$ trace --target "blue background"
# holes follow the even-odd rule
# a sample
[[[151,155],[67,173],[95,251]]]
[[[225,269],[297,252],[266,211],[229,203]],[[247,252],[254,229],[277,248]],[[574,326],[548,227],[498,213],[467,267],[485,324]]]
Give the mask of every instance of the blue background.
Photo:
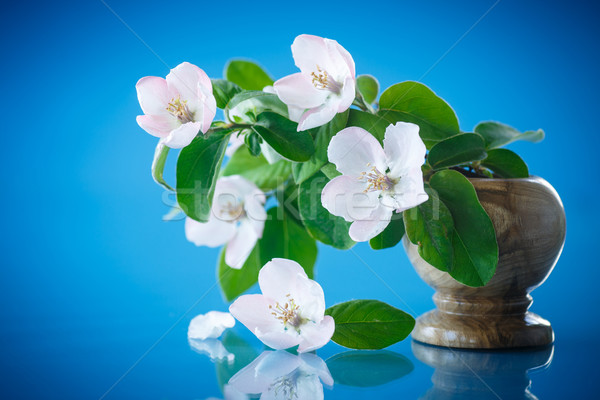
[[[481,120],[499,120],[523,130],[543,128],[548,136],[541,144],[520,143],[509,146],[527,160],[531,172],[548,180],[562,197],[567,215],[567,243],[554,273],[534,294],[533,311],[552,321],[557,338],[554,361],[547,372],[535,376],[533,391],[541,398],[560,398],[593,390],[591,376],[597,376],[597,337],[600,332],[597,292],[600,267],[597,256],[598,196],[597,161],[599,100],[597,8],[585,3],[501,0],[462,40],[458,41],[495,2],[491,1],[353,2],[131,2],[106,0],[118,17],[101,1],[15,2],[3,6],[0,26],[2,146],[2,216],[0,246],[0,392],[7,398],[99,398],[168,330],[167,334],[105,398],[192,398],[221,397],[210,360],[189,350],[185,334],[190,318],[199,313],[227,307],[214,283],[218,250],[195,247],[185,240],[182,223],[161,221],[172,200],[150,179],[150,165],[156,140],[138,127],[134,117],[141,113],[133,86],[142,75],[165,76],[170,68],[186,60],[203,68],[212,77],[221,77],[224,64],[233,56],[258,60],[276,79],[296,71],[289,48],[296,34],[310,33],[338,40],[353,56],[359,73],[375,74],[383,87],[408,79],[423,81],[454,107],[463,129],[468,130]],[[400,247],[375,253],[363,243],[354,249],[382,278],[378,279],[354,254],[321,246],[316,270],[329,305],[352,298],[377,298],[418,315],[433,307],[432,292],[415,274]],[[378,396],[416,398],[430,386],[431,369],[415,360],[415,371]],[[412,358],[408,341],[393,348]],[[332,343],[318,354],[330,355],[341,349]],[[173,181],[173,156],[166,175]],[[362,398],[363,391],[341,394]]]

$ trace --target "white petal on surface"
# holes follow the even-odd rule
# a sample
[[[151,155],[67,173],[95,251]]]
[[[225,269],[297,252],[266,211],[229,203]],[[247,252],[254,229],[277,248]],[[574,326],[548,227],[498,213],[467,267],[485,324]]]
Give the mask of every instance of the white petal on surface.
[[[301,131],[306,130],[318,127],[323,125],[329,122],[334,118],[337,113],[337,103],[335,102],[331,104],[328,102],[318,107],[310,109],[304,112],[299,119],[297,131]]]
[[[269,332],[274,331],[283,332],[283,326],[282,322],[276,319],[271,313],[270,304],[263,295],[243,295],[234,301],[229,308],[230,313],[240,322],[244,325],[257,336]]]
[[[210,311],[210,312],[196,316],[191,321],[188,328],[188,338],[202,340],[212,338],[217,338],[228,328],[232,328],[235,324],[235,320],[231,314],[226,312]]]
[[[389,175],[394,178],[400,177],[415,167],[420,167],[424,162],[426,148],[419,135],[419,127],[415,124],[403,122],[398,122],[393,125],[389,125],[386,129],[384,141],[384,149],[390,169]]]
[[[370,171],[373,166],[377,167],[384,174],[387,166],[386,159],[383,149],[375,137],[364,129],[357,127],[348,127],[339,132],[332,138],[328,148],[328,157],[329,161],[335,164],[338,171],[345,175],[358,178],[363,171],[366,172]]]
[[[320,323],[307,323],[302,325],[301,330],[301,335],[302,339],[299,345],[298,351],[299,353],[308,352],[318,349],[326,345],[330,341],[335,329],[335,324],[333,318],[330,316],[325,316]]]
[[[157,137],[164,138],[168,136],[172,130],[176,129],[181,125],[174,116],[168,115],[140,115],[136,117],[137,124],[148,133],[152,135]]]
[[[210,81],[203,70],[196,66],[187,62],[183,62],[176,67],[172,69],[166,78],[167,85],[171,91],[176,92],[180,95],[182,100],[186,100],[190,102],[197,102],[200,98],[200,86],[202,81],[205,87],[207,87],[206,82],[210,82]]]
[[[280,258],[276,258],[266,263],[260,271],[258,280],[261,291],[265,297],[271,300],[285,303],[286,295],[292,293],[297,286],[297,281],[301,279],[305,281],[309,279],[304,270],[297,262],[290,260]]]
[[[225,244],[232,238],[236,231],[236,227],[235,224],[225,221],[220,220],[211,215],[208,222],[204,223],[199,222],[188,217],[186,218],[185,227],[186,239],[198,246],[218,247]]]
[[[376,192],[370,192],[364,193],[367,184],[354,177],[344,175],[333,178],[324,188],[321,195],[321,202],[324,208],[328,210],[331,214],[342,217],[349,222],[368,218],[379,205],[378,196]]]
[[[384,230],[390,222],[393,211],[393,209],[382,205],[375,210],[371,216],[367,219],[353,222],[349,230],[349,235],[354,241],[359,242],[367,241],[376,236]]]
[[[232,268],[237,269],[241,269],[252,251],[258,239],[257,234],[251,222],[246,220],[240,224],[235,234],[226,246],[225,259],[226,264]]]
[[[310,77],[301,73],[296,73],[280,79],[274,83],[274,88],[281,101],[288,105],[290,105],[304,109],[318,107],[324,103],[329,93],[328,91],[318,89],[313,85]]]
[[[158,115],[169,114],[166,110],[168,104],[171,99],[170,93],[165,79],[159,77],[149,76],[140,79],[136,85],[137,97],[143,112],[148,115]]]
[[[208,339],[204,340],[194,339],[189,339],[190,347],[198,353],[208,355],[212,362],[225,359],[230,363],[234,362],[235,355],[226,350],[221,341],[217,339]]]
[[[182,125],[178,128],[170,132],[170,133],[164,140],[164,142],[168,147],[176,149],[185,147],[191,143],[196,136],[200,130],[202,124],[199,122],[189,122]]]
[[[324,384],[331,387],[334,383],[333,379],[325,361],[321,358],[315,354],[311,353],[304,353],[299,355],[303,363],[306,365],[302,367],[305,370],[309,370],[317,374]]]

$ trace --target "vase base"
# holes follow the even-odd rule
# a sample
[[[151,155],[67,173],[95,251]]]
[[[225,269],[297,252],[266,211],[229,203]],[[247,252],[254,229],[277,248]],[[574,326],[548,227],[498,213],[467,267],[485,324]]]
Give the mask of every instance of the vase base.
[[[536,314],[528,312],[522,315],[461,315],[445,313],[438,310],[433,310],[417,318],[416,324],[411,336],[414,340],[431,345],[456,348],[485,349],[519,348],[528,347],[546,346],[554,342],[554,334],[550,323]]]

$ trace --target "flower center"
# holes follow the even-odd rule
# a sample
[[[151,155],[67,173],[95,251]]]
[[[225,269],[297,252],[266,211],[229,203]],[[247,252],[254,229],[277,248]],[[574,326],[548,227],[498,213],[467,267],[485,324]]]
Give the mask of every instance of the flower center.
[[[286,294],[287,300],[282,306],[279,302],[276,302],[275,307],[269,304],[269,309],[271,310],[271,314],[277,319],[281,321],[285,325],[289,325],[295,328],[297,328],[302,324],[303,320],[299,314],[299,307],[291,296],[290,294]]]
[[[187,105],[187,100],[182,101],[179,95],[177,98],[173,98],[168,104],[166,109],[169,113],[178,118],[181,123],[193,122],[193,116],[189,109]]]
[[[375,191],[385,191],[389,190],[394,186],[394,182],[388,176],[377,169],[374,165],[369,172],[362,172],[358,179],[364,181],[368,184],[366,190],[365,188],[364,193]],[[371,163],[367,163],[367,167],[369,167]]]
[[[328,90],[335,93],[339,93],[341,89],[341,85],[338,84],[335,80],[330,78],[330,76],[327,71],[323,69],[318,65],[316,65],[317,72],[311,72],[312,79],[312,83],[317,89],[322,90]]]
[[[219,215],[221,219],[233,222],[238,220],[245,216],[245,211],[243,207],[243,203],[239,201],[235,201],[234,203],[228,201],[227,203],[221,205],[219,212]]]
[[[273,390],[276,398],[282,398],[291,400],[294,399],[298,399],[298,395],[296,385],[296,379],[288,375],[277,378],[270,386],[270,390]]]

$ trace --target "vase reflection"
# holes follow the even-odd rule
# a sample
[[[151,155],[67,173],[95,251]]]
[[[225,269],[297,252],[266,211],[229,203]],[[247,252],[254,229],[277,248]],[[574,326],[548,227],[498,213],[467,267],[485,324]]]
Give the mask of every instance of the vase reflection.
[[[514,351],[487,351],[463,350],[430,346],[413,341],[412,348],[414,355],[421,361],[436,369],[432,377],[433,386],[420,398],[424,400],[494,399],[538,399],[530,392],[531,382],[528,372],[544,370],[552,362],[554,346],[540,348]]]

